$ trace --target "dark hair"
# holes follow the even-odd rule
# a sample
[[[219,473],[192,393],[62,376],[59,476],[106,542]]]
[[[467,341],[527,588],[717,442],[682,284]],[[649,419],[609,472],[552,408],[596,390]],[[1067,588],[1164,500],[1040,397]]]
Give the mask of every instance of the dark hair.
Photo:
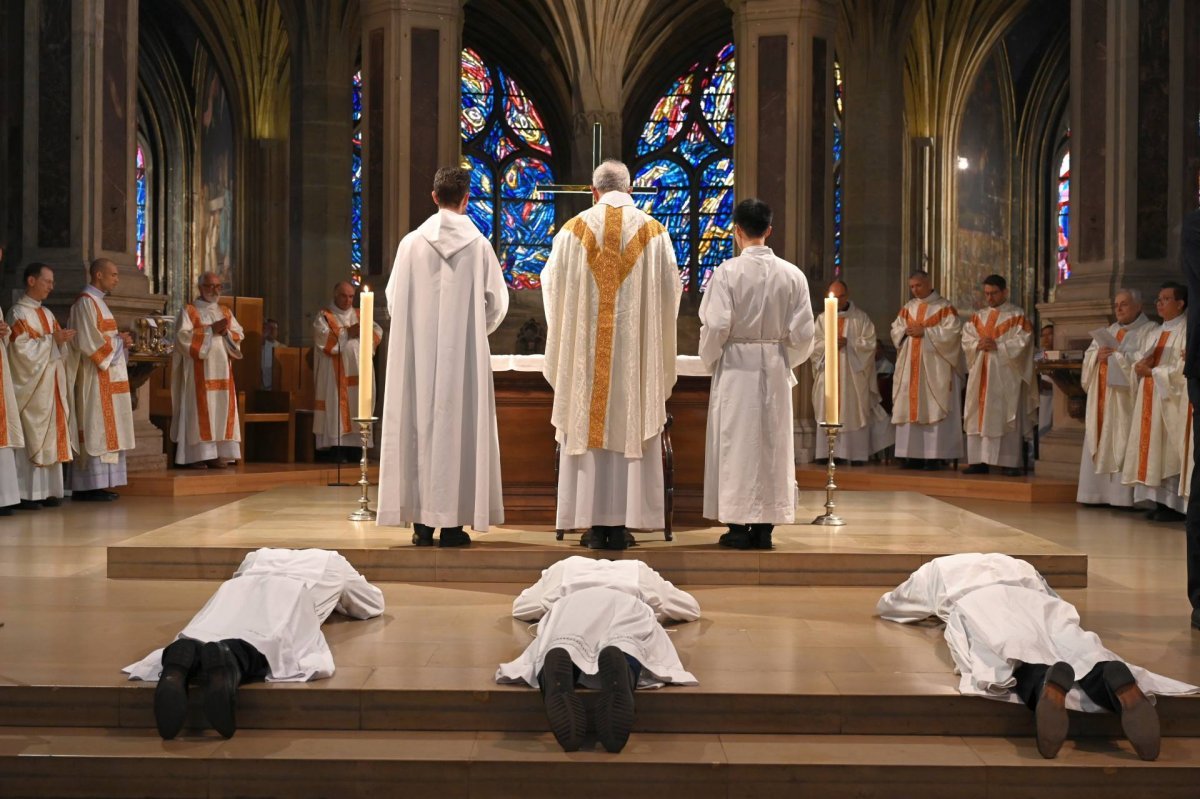
[[[984,278],[983,285],[990,285],[996,287],[1002,291],[1007,290],[1007,282],[1004,277],[996,274],[991,274]]]
[[[918,269],[913,271],[909,274],[909,279],[920,278],[930,282],[932,282],[929,272],[922,270]]]
[[[89,267],[89,280],[94,280],[99,274],[105,265],[112,263],[111,259],[101,257],[92,261]]]
[[[30,278],[38,279],[44,269],[53,269],[49,265],[41,262],[32,262],[26,266],[23,272],[22,285],[28,287],[28,282]]]
[[[1188,298],[1188,292],[1187,287],[1175,281],[1167,281],[1161,284],[1160,289],[1172,289],[1175,300],[1183,302],[1186,309]]]
[[[457,167],[442,167],[436,172],[433,184],[437,204],[442,207],[457,207],[468,193],[470,185],[470,174],[468,170]]]
[[[763,236],[771,225],[773,217],[773,212],[767,204],[756,198],[748,198],[739,203],[735,208],[733,214],[733,222],[751,237],[757,238]]]

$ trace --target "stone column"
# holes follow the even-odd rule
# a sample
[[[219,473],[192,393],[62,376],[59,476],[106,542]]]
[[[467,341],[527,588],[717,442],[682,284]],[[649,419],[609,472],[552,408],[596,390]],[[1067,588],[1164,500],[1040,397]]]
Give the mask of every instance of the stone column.
[[[736,189],[738,200],[756,195],[774,209],[774,233],[769,243],[777,254],[803,268],[815,297],[832,270],[832,228],[830,219],[832,194],[832,157],[833,49],[836,20],[835,7],[827,0],[727,0],[734,13],[734,37],[738,62],[737,106],[738,135],[735,143]],[[813,459],[816,428],[811,400],[811,369],[801,366],[795,398],[796,462],[807,462]]]
[[[73,300],[87,282],[88,264],[97,257],[109,258],[120,267],[121,283],[108,302],[122,329],[129,329],[137,317],[162,311],[166,297],[150,294],[148,278],[136,269],[134,163],[136,148],[136,97],[138,0],[29,0],[25,4],[24,103],[22,245],[22,262],[43,261],[56,268],[56,291],[47,304],[63,321]],[[138,448],[128,459],[129,471],[165,468],[161,432],[149,422],[147,388],[142,389],[134,419]],[[15,289],[21,283],[14,267],[4,278],[6,285]]]
[[[1196,205],[1196,174],[1185,175],[1186,153],[1195,153],[1196,89],[1185,68],[1195,66],[1200,40],[1200,10],[1186,0],[1073,0],[1071,12],[1071,88],[1070,111],[1072,135],[1071,236],[1071,277],[1057,289],[1054,302],[1038,305],[1042,321],[1055,323],[1055,346],[1060,349],[1083,349],[1091,342],[1087,331],[1111,322],[1111,297],[1120,286],[1141,289],[1148,302],[1147,311],[1153,315],[1153,298],[1161,281],[1180,278],[1178,263],[1179,224],[1184,214]],[[1065,395],[1056,391],[1054,429],[1041,443],[1038,473],[1070,480],[1077,476],[1081,454],[1083,422],[1068,415]]]

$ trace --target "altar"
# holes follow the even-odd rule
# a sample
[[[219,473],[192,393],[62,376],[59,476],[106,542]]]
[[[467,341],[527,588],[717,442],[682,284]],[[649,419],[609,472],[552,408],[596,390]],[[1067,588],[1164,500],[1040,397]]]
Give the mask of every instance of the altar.
[[[506,524],[554,524],[556,499],[556,444],[551,420],[553,393],[542,373],[544,359],[543,355],[493,355],[491,359],[494,380]],[[702,524],[704,457],[710,377],[699,356],[679,355],[677,359],[677,381],[667,404],[667,412],[674,418],[670,432],[674,456],[674,526]]]

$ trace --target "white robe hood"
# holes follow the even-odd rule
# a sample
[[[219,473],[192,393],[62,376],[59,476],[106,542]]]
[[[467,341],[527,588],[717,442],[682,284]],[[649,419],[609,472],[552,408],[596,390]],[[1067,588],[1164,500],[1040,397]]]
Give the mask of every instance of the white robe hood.
[[[417,232],[431,245],[441,258],[449,262],[453,256],[477,239],[482,238],[482,234],[466,215],[440,210],[419,226]]]

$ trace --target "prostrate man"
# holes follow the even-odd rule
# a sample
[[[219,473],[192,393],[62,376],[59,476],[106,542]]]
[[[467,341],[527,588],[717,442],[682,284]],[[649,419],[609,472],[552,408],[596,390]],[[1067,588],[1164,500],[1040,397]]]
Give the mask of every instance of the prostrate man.
[[[665,524],[660,434],[666,421],[666,401],[676,381],[676,318],[681,289],[674,251],[665,227],[633,205],[628,167],[610,159],[594,170],[592,181],[593,207],[570,220],[556,236],[541,277],[547,324],[544,375],[554,391],[552,419],[560,449],[556,526],[560,529],[589,528],[582,541],[592,548],[625,549],[628,545],[627,528],[658,529]]]
[[[893,389],[892,421],[896,426],[896,456],[906,460],[901,468],[937,470],[941,467],[941,460],[961,458],[963,453],[961,397],[961,380],[963,356],[961,346],[961,323],[953,305],[934,291],[928,272],[916,271],[909,276],[909,287],[913,297],[901,310],[891,327],[891,336],[898,353]]]
[[[0,346],[0,516],[12,515],[14,507],[18,506],[21,500],[17,467],[17,457],[24,457],[24,437],[19,408],[13,388],[13,375],[6,346]],[[0,343],[8,341],[11,330],[0,313]],[[3,260],[3,250],[0,248],[0,264]]]
[[[1122,483],[1134,487],[1134,503],[1149,502],[1156,504],[1147,517],[1155,521],[1180,521],[1186,504],[1177,489],[1181,470],[1179,438],[1185,431],[1187,406],[1186,381],[1183,376],[1184,352],[1187,336],[1186,310],[1188,299],[1186,288],[1175,282],[1166,282],[1159,290],[1155,309],[1164,322],[1145,334],[1143,347],[1133,368],[1137,380],[1132,418],[1122,469]]]
[[[566,752],[579,749],[587,729],[586,712],[581,698],[575,692],[576,682],[601,690],[593,721],[598,738],[608,752],[619,752],[625,746],[634,720],[634,690],[668,684],[697,685],[695,677],[683,668],[677,653],[661,624],[666,621],[692,621],[699,618],[700,608],[693,596],[679,589],[641,561],[632,560],[612,561],[572,556],[545,569],[538,582],[523,591],[513,603],[513,617],[525,621],[538,621],[538,635],[517,660],[500,665],[495,678],[498,683],[524,682],[542,691],[546,712],[557,741]]]
[[[385,610],[382,591],[366,581],[340,553],[318,549],[295,550],[263,548],[247,554],[231,580],[224,582],[170,645],[123,669],[133,679],[158,682],[153,703],[158,731],[165,740],[177,736],[186,718],[188,682],[195,677],[205,688],[203,708],[210,724],[226,739],[236,732],[236,693],[238,685],[262,679],[278,682],[297,682],[332,677],[336,667],[320,626],[335,611],[359,620],[377,617]]]
[[[967,466],[963,474],[987,474],[990,466],[998,466],[1005,476],[1020,476],[1023,462],[1023,441],[1031,435],[1036,424],[1038,395],[1033,372],[1033,328],[1021,309],[1008,301],[1007,282],[1002,276],[993,274],[983,280],[983,294],[989,310],[976,312],[962,331],[962,347],[969,367],[964,425],[967,436]]]
[[[434,176],[432,198],[439,210],[400,242],[385,295],[392,320],[383,415],[378,525],[414,524],[413,544],[432,546],[434,527],[441,528],[439,547],[459,546],[471,543],[462,526],[467,523],[480,532],[504,521],[498,437],[488,335],[499,326],[508,309],[508,293],[501,268],[491,246],[465,214],[469,199],[470,173],[460,168],[441,168]]]
[[[1147,346],[1146,336],[1156,328],[1143,314],[1141,294],[1134,289],[1121,289],[1115,295],[1113,305],[1116,322],[1108,326],[1107,333],[1118,344],[1116,348],[1093,340],[1085,353],[1080,379],[1088,394],[1084,440],[1078,483],[1077,502],[1088,504],[1103,504],[1118,507],[1132,507],[1134,503],[1133,488],[1122,483],[1122,472],[1132,419],[1137,381],[1132,368]]]
[[[72,425],[78,428],[77,456],[71,468],[72,499],[78,501],[113,501],[119,496],[108,489],[127,484],[125,452],[135,448],[132,402],[127,369],[128,355],[133,343],[130,333],[120,331],[105,299],[119,284],[118,265],[102,257],[92,262],[89,272],[90,281],[71,308],[67,327],[77,332],[73,341],[77,360],[75,368],[68,364],[68,374],[75,374],[70,415]]]
[[[791,390],[796,381],[792,370],[810,357],[813,341],[813,320],[807,280],[798,267],[776,256],[765,243],[771,232],[772,210],[760,200],[746,199],[734,209],[734,240],[742,254],[721,264],[713,274],[699,310],[701,325],[699,355],[713,374],[709,406],[705,464],[704,516],[726,522],[730,531],[721,537],[720,544],[739,549],[771,549],[773,525],[794,522],[795,476]]]
[[[22,508],[57,507],[64,495],[63,464],[72,460],[69,412],[71,402],[66,364],[69,353],[68,345],[76,336],[76,331],[61,329],[53,314],[41,305],[54,289],[54,273],[50,267],[41,263],[30,263],[24,271],[25,294],[8,312],[10,328],[9,359],[26,444],[24,452],[16,454]]]
[[[241,438],[232,361],[243,357],[240,346],[245,334],[241,326],[228,308],[219,304],[222,286],[221,279],[216,273],[206,272],[200,276],[198,283],[200,298],[181,309],[176,322],[176,343],[173,354],[172,373],[172,417],[171,436],[176,445],[175,463],[198,469],[214,468],[223,469],[241,457]]]
[[[354,307],[355,289],[351,283],[343,281],[335,285],[331,304],[319,312],[314,320],[314,360],[316,403],[313,424],[317,450],[335,447],[361,448],[361,437],[350,421],[357,414],[359,367],[359,310]],[[382,327],[376,323],[373,327],[373,340],[376,348],[382,338]],[[369,445],[373,447],[373,439],[369,439]]]

